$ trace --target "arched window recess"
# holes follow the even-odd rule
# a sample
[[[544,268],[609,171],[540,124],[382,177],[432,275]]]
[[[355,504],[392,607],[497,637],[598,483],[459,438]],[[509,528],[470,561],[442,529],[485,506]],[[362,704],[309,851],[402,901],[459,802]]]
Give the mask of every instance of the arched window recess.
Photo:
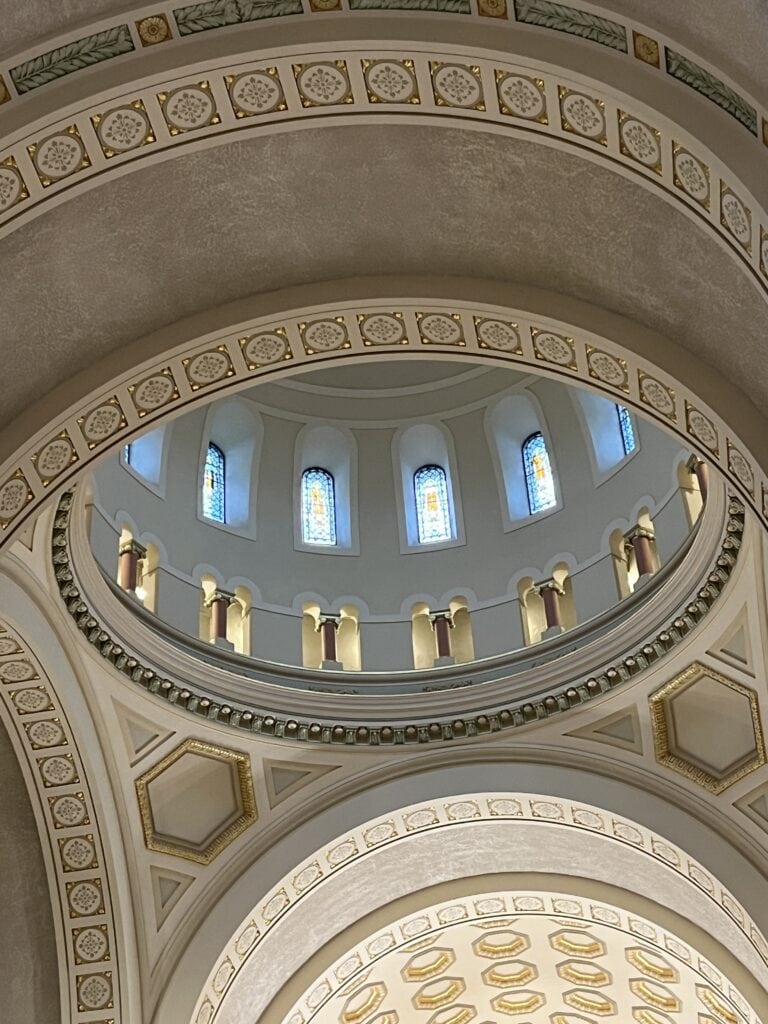
[[[204,467],[202,486],[202,511],[205,518],[221,523],[226,523],[225,466],[225,457],[221,449],[211,441],[208,445]]]
[[[310,467],[303,472],[301,480],[301,518],[302,540],[304,544],[332,546],[337,544],[335,487],[333,475],[321,467]]]
[[[413,482],[418,528],[418,543],[423,544],[436,543],[451,540],[453,536],[452,521],[446,473],[442,467],[430,464],[421,467],[414,472]]]
[[[554,480],[546,444],[543,434],[538,431],[529,436],[522,445],[522,456],[529,509],[532,515],[553,507],[556,503],[556,498]]]

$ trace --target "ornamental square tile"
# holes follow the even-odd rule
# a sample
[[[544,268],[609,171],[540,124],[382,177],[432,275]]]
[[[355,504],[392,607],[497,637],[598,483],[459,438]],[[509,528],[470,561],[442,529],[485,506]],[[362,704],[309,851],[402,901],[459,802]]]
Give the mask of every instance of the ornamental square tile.
[[[225,345],[220,345],[216,349],[206,351],[195,356],[186,358],[182,360],[186,375],[192,390],[196,391],[212,384],[233,376],[235,372]]]
[[[98,916],[104,912],[104,908],[101,878],[94,877],[86,880],[69,881],[65,885],[65,889],[69,906],[69,918]]]
[[[726,445],[728,469],[741,484],[751,497],[754,497],[755,485],[755,479],[753,470],[748,461],[739,449],[732,443],[730,439],[726,439]]]
[[[49,694],[44,684],[15,691],[10,691],[9,695],[17,713],[21,715],[36,713],[53,710],[54,707],[50,699]]]
[[[0,161],[0,214],[6,211],[16,204],[29,198],[29,191],[13,156],[8,156]]]
[[[766,763],[766,754],[756,693],[752,690],[700,663],[695,662],[649,697],[656,761],[683,775],[712,794],[719,794],[739,780]],[[724,734],[722,727],[723,720],[728,720],[729,730]]]
[[[15,640],[10,637],[0,635],[0,657],[4,657],[13,654],[17,654],[22,652],[22,648],[17,644]]]
[[[77,983],[77,995],[78,1011],[83,1012],[94,1010],[109,1009],[114,1006],[112,988],[112,976],[110,971],[103,973],[91,973],[78,976]]]
[[[586,349],[588,370],[590,377],[629,394],[627,363],[623,358],[617,357],[588,345]]]
[[[516,18],[520,22],[573,35],[626,53],[628,49],[626,29],[621,24],[591,12],[558,3],[553,0],[514,0]]]
[[[621,153],[645,167],[659,174],[662,174],[662,159],[661,136],[658,130],[630,114],[618,109],[619,142]]]
[[[505,115],[547,125],[548,121],[544,79],[534,78],[499,69],[495,69],[495,78],[500,112]]]
[[[127,423],[120,404],[118,398],[114,396],[107,401],[97,406],[78,419],[78,424],[89,449],[92,450],[126,427]]]
[[[345,61],[340,59],[333,61],[324,61],[307,64],[293,64],[293,70],[302,105],[306,108],[350,104],[354,102]]]
[[[22,472],[19,468],[15,473],[0,486],[0,530],[4,530],[34,498],[34,494]]]
[[[138,36],[142,46],[147,47],[163,43],[172,39],[171,27],[165,14],[159,13],[141,19],[135,23]]]
[[[130,385],[128,389],[139,417],[143,417],[150,413],[179,399],[179,393],[174,376],[170,368],[166,367],[157,373],[145,378],[138,383]]]
[[[351,348],[351,343],[348,337],[345,321],[342,315],[308,322],[301,322],[298,326],[304,348],[308,355]]]
[[[62,868],[65,873],[84,870],[91,870],[98,867],[98,861],[95,848],[93,834],[86,834],[57,839]]]
[[[73,929],[72,934],[75,963],[79,965],[90,963],[102,962],[110,959],[110,950],[107,924],[101,924],[86,927]]]
[[[46,749],[69,745],[58,718],[46,720],[40,720],[23,726],[26,732],[33,750]]]
[[[416,317],[422,344],[465,347],[466,343],[460,314],[456,313],[447,314],[443,313],[417,312]]]
[[[405,104],[418,105],[420,101],[414,63],[412,59],[397,60],[385,59],[363,59],[361,63],[369,102],[376,104]]]
[[[239,342],[243,356],[249,369],[252,370],[281,361],[291,360],[293,356],[285,328],[280,327],[272,331],[264,331],[248,336],[240,338]]]
[[[405,345],[409,344],[402,312],[388,313],[358,314],[357,318],[358,328],[365,347],[396,345]]]
[[[174,89],[169,92],[158,93],[157,98],[161,105],[164,118],[171,137],[221,123],[221,118],[217,111],[215,100],[212,94],[210,84],[206,79],[199,82]]]
[[[48,486],[50,482],[73,464],[78,461],[78,456],[73,444],[66,430],[65,430],[38,450],[32,457],[35,468],[43,486]]]
[[[407,813],[404,819],[404,823],[407,831],[413,831],[438,824],[438,819],[434,808],[429,807],[427,808],[420,808],[414,811]]]
[[[673,142],[673,182],[678,189],[691,198],[705,209],[709,211],[711,202],[710,175],[708,166],[679,144]]]
[[[155,142],[156,138],[148,117],[143,101],[139,98],[130,102],[91,116],[91,120],[103,152],[107,159],[135,150]]]
[[[540,361],[551,363],[566,369],[576,370],[575,339],[537,328],[532,328],[531,332],[535,358]]]
[[[522,347],[518,323],[509,322],[493,318],[486,318],[474,317],[473,321],[478,342],[480,348],[502,351],[512,355],[522,355]]]
[[[0,75],[0,105],[7,102],[11,101],[11,95],[8,89],[4,79],[2,75]]]
[[[80,780],[76,768],[72,753],[37,759],[38,769],[45,789],[66,785],[79,784]]]
[[[56,829],[86,826],[91,824],[83,792],[79,792],[60,796],[48,797],[49,808],[54,825]]]
[[[643,371],[638,371],[638,384],[641,401],[674,422],[677,418],[676,411],[675,391],[655,378],[650,376]]]
[[[657,40],[642,33],[637,31],[633,31],[633,48],[635,57],[640,60],[656,68],[660,68],[660,48]]]
[[[240,958],[244,957],[259,937],[259,932],[258,928],[252,919],[238,937],[235,943],[235,951]]]
[[[26,659],[20,659],[3,663],[0,667],[0,682],[7,684],[12,683],[17,683],[39,678],[39,676],[31,662]],[[3,653],[14,653],[9,649]]]
[[[378,823],[364,832],[364,839],[367,847],[370,848],[397,837],[397,829],[393,820],[389,818],[387,821]]]
[[[686,425],[688,433],[702,444],[714,455],[719,459],[719,439],[717,430],[711,420],[686,400],[685,405]]]
[[[478,65],[467,65],[429,61],[435,102],[439,106],[485,111],[485,107],[480,69]]]
[[[236,75],[227,75],[224,80],[228,91],[234,114],[239,119],[275,113],[287,109],[284,92],[277,67],[270,66],[255,69]]]
[[[506,19],[508,15],[506,0],[478,0],[478,14],[481,16]]]
[[[605,106],[604,101],[563,86],[558,86],[558,92],[561,115],[561,126],[564,131],[603,145],[607,145]]]
[[[752,215],[750,210],[734,192],[721,180],[720,199],[720,217],[721,223],[728,233],[740,243],[746,253],[750,254],[752,247]]]
[[[136,793],[147,849],[172,855],[198,864],[209,864],[257,820],[257,811],[249,757],[244,753],[188,738],[136,780]],[[190,800],[196,801],[197,811],[192,816]],[[193,792],[196,784],[200,792]]]
[[[90,167],[91,162],[81,138],[77,125],[74,124],[27,146],[27,150],[31,158],[42,186],[46,188],[61,180]]]

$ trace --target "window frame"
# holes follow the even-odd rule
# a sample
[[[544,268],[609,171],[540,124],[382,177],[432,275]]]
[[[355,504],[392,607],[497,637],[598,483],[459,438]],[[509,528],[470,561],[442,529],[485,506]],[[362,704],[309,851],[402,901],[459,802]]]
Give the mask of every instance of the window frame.
[[[412,486],[416,512],[417,540],[419,546],[431,546],[437,544],[444,544],[456,539],[455,520],[452,509],[452,504],[448,478],[445,468],[436,463],[426,463],[415,470],[412,477]],[[441,514],[447,528],[447,536],[441,536],[431,539],[427,539],[423,536],[424,516],[422,509],[422,500],[420,494],[420,477],[435,473],[439,473],[444,508]]]
[[[209,440],[206,447],[203,465],[203,473],[200,487],[201,499],[201,513],[204,521],[220,525],[227,525],[226,476],[226,456],[222,448],[212,440]],[[221,510],[221,517],[210,515],[206,512],[206,485],[209,461],[212,451],[216,453],[217,458],[220,462]]]
[[[557,507],[558,503],[556,482],[548,447],[543,431],[539,429],[531,433],[523,442],[520,449],[520,453],[523,464],[523,471],[530,516],[534,517],[551,511]],[[551,500],[548,504],[534,508],[531,475],[529,468],[528,450],[532,443],[541,442],[546,460],[546,464],[551,484]]]
[[[313,465],[302,470],[300,482],[300,526],[301,542],[304,547],[317,547],[327,549],[339,547],[336,507],[336,487],[334,475],[324,467]],[[326,485],[326,501],[330,495],[330,533],[333,539],[327,541],[323,540],[311,539],[306,536],[305,529],[308,513],[305,509],[305,482],[310,474],[320,474]]]

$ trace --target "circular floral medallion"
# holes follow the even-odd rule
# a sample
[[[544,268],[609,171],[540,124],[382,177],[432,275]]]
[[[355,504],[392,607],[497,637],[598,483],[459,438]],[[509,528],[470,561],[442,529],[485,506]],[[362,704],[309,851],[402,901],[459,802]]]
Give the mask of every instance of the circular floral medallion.
[[[50,709],[50,701],[47,691],[43,688],[34,687],[21,690],[14,693],[12,699],[15,706],[20,714],[28,714]]]
[[[478,78],[464,65],[447,64],[441,66],[434,72],[433,79],[436,97],[449,106],[468,108],[477,107],[482,99],[482,89]]]
[[[591,139],[601,139],[605,133],[605,118],[602,110],[596,101],[582,93],[570,93],[563,97],[561,102],[563,115],[569,127],[576,133]]]
[[[84,148],[80,140],[77,136],[67,133],[60,133],[51,136],[41,142],[38,146],[34,154],[35,165],[42,178],[55,181],[65,178],[80,168],[83,163],[87,162]]]
[[[111,1002],[112,988],[109,979],[99,974],[88,974],[81,978],[78,985],[78,1000],[87,1010],[97,1010],[105,1007]]]
[[[195,1024],[209,1024],[213,1017],[213,1006],[207,999],[202,1005],[197,1015]]]
[[[9,655],[9,654],[18,653],[20,649],[14,640],[9,637],[0,637],[0,656]]]
[[[340,348],[347,340],[346,330],[343,325],[334,320],[318,320],[308,325],[304,331],[304,339],[306,346],[315,351],[330,351]]]
[[[174,381],[167,375],[156,375],[146,379],[137,385],[133,396],[135,404],[139,410],[148,411],[156,409],[167,403],[174,394]]]
[[[234,968],[231,962],[227,959],[218,969],[214,977],[212,984],[213,988],[217,995],[221,995],[234,972]]]
[[[739,450],[734,447],[730,446],[728,454],[728,462],[730,470],[750,494],[754,492],[754,476],[751,468],[746,459]]]
[[[595,350],[589,353],[587,359],[590,371],[594,377],[615,387],[625,386],[627,378],[626,371],[619,359],[607,353]]]
[[[65,840],[61,845],[60,850],[63,863],[70,870],[80,870],[94,866],[95,858],[95,850],[92,842],[89,838],[82,836],[77,836]]]
[[[540,359],[563,366],[571,366],[573,361],[573,350],[565,339],[551,332],[540,332],[534,336],[534,348]]]
[[[82,426],[82,430],[86,440],[95,444],[104,440],[116,432],[120,427],[122,420],[121,410],[117,405],[109,403],[98,407],[90,412],[85,419]]]
[[[545,111],[545,100],[542,90],[531,80],[523,76],[515,75],[508,75],[499,82],[498,90],[500,99],[509,112],[515,116],[527,119],[539,119]]]
[[[749,215],[743,203],[733,192],[725,191],[721,199],[723,221],[730,232],[743,246],[748,247],[751,242],[751,223]]]
[[[75,912],[76,916],[87,916],[98,911],[102,902],[100,888],[92,882],[84,881],[73,885],[68,894],[70,906]]]
[[[59,786],[73,783],[77,778],[74,765],[70,759],[56,756],[58,757],[50,757],[43,760],[40,766],[40,772],[46,784],[50,786]]]
[[[239,956],[244,956],[259,936],[259,932],[255,925],[251,924],[244,929],[238,938],[235,944],[235,949]]]
[[[254,366],[270,364],[282,359],[288,351],[288,343],[285,337],[279,334],[270,331],[254,335],[247,339],[243,350],[246,358],[250,364]]]
[[[39,721],[30,725],[27,731],[30,739],[35,747],[46,748],[64,745],[65,739],[63,731],[57,722],[48,720],[49,721]]]
[[[180,132],[198,129],[210,123],[215,115],[215,106],[212,98],[206,90],[196,86],[187,86],[173,91],[165,100],[163,107],[166,119],[170,127]]]
[[[31,495],[25,479],[21,477],[15,477],[5,483],[0,489],[0,520],[8,521],[15,517],[22,509]]]
[[[107,938],[101,928],[89,927],[79,932],[74,942],[75,951],[79,960],[92,963],[102,960],[106,957],[109,948]]]
[[[98,125],[97,130],[102,145],[107,149],[119,153],[130,151],[143,143],[151,133],[150,125],[146,116],[142,111],[131,106],[125,106],[110,111],[105,114]]]
[[[35,677],[36,674],[31,664],[27,661],[22,660],[5,663],[0,668],[0,679],[4,682],[17,682],[26,681]]]
[[[650,406],[668,417],[673,417],[675,410],[674,399],[668,388],[652,377],[644,377],[640,382],[640,390],[641,396]]]
[[[636,160],[645,166],[652,167],[659,165],[661,158],[661,151],[659,141],[655,132],[646,124],[634,118],[627,118],[620,125],[621,140],[626,151]]]
[[[14,168],[6,166],[0,166],[0,212],[7,210],[17,202],[22,197],[24,190],[22,179],[20,175]]]
[[[200,386],[214,382],[227,376],[231,368],[228,356],[224,353],[217,351],[208,351],[193,358],[187,366],[187,374],[191,382]]]
[[[37,457],[36,466],[38,474],[44,479],[52,479],[68,467],[73,460],[74,449],[68,438],[57,438],[42,448]]]
[[[264,114],[269,113],[280,107],[283,102],[283,92],[277,79],[265,71],[252,71],[239,76],[232,84],[230,88],[233,101],[242,112],[249,115]]]
[[[369,91],[378,101],[388,103],[406,103],[415,96],[417,89],[416,81],[412,71],[398,62],[394,61],[381,60],[373,63],[366,69],[365,76]]]
[[[139,22],[137,27],[140,39],[145,46],[154,45],[166,41],[171,35],[168,23],[164,17],[160,15],[154,15],[144,18]]]
[[[680,149],[673,156],[675,179],[684,192],[701,204],[706,205],[709,200],[709,179],[705,166],[696,158],[686,150]]]
[[[297,83],[302,94],[310,104],[321,105],[332,105],[342,102],[350,89],[347,78],[343,71],[330,61],[306,66],[298,74]]]
[[[373,345],[387,345],[398,344],[405,339],[405,328],[403,323],[398,317],[388,314],[373,314],[365,317],[360,324],[360,330],[364,340]]]
[[[55,799],[51,806],[51,811],[55,821],[60,827],[71,827],[81,824],[86,818],[87,814],[85,804],[79,797],[70,794]]]
[[[516,328],[512,325],[498,319],[486,319],[477,324],[477,336],[483,346],[500,351],[515,351],[520,349],[520,337]]]
[[[696,409],[690,409],[688,415],[689,432],[711,450],[716,450],[718,441],[717,434],[714,426],[709,419]]]
[[[420,328],[424,341],[434,344],[455,345],[463,341],[463,336],[460,322],[452,317],[445,314],[429,314],[420,319]]]

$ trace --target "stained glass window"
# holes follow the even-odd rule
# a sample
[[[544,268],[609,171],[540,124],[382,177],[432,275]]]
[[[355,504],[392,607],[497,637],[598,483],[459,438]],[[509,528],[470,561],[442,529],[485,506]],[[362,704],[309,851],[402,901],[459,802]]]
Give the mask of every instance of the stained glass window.
[[[131,463],[131,452],[132,444],[128,443],[123,446],[123,460],[125,464],[130,465]]]
[[[625,455],[629,454],[635,449],[636,445],[634,430],[630,415],[627,409],[622,405],[616,404],[616,408],[622,440]]]
[[[555,505],[556,499],[554,481],[545,440],[541,432],[536,432],[525,441],[522,447],[522,453],[529,507],[531,514],[537,513]]]
[[[417,470],[414,476],[414,490],[417,514],[418,534],[419,543],[433,543],[452,539],[451,518],[446,475],[444,470],[436,465],[426,465]]]
[[[301,496],[302,538],[305,544],[332,545],[337,544],[334,478],[329,472],[321,468],[314,467],[305,470],[302,476]]]
[[[202,495],[202,510],[205,517],[214,521],[222,523],[226,522],[225,513],[225,458],[223,452],[214,443],[209,443],[206,456],[203,478]]]

